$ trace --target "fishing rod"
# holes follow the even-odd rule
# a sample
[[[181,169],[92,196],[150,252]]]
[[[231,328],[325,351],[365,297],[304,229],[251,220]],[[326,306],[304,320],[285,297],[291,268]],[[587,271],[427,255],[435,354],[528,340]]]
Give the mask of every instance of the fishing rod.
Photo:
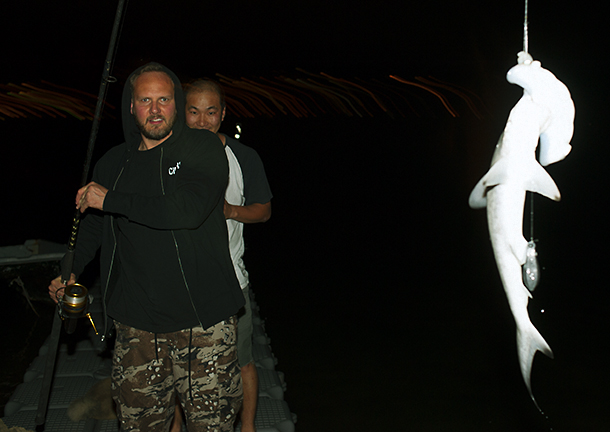
[[[77,318],[87,315],[96,333],[96,329],[88,309],[88,292],[86,288],[79,284],[68,285],[72,272],[76,242],[80,220],[80,212],[77,208],[74,217],[67,252],[61,264],[61,281],[65,285],[64,294],[58,301],[58,311],[55,315],[49,341],[47,356],[35,422],[37,426],[45,425],[48,404],[60,335],[63,320],[65,329],[68,334],[73,333],[76,327]],[[125,7],[125,0],[118,0],[113,27],[103,71],[85,159],[81,181],[81,187],[86,185],[89,173],[94,146],[98,134],[100,121],[107,90],[107,83],[117,82],[115,78],[110,76],[116,45]]]
[[[115,18],[101,80],[98,96],[81,179],[80,187],[84,187],[87,183],[95,142],[98,134],[101,115],[107,92],[107,84],[116,82],[116,78],[110,76],[118,35],[124,9],[125,0],[119,0],[117,7]],[[75,331],[77,318],[86,315],[96,329],[90,314],[86,312],[87,308],[88,290],[80,284],[73,284],[66,287],[63,297],[58,303],[60,315],[64,320],[64,327],[67,333],[71,334]],[[67,251],[61,263],[61,281],[65,286],[69,282],[72,272],[77,235],[80,223],[81,214],[78,208],[75,212]]]

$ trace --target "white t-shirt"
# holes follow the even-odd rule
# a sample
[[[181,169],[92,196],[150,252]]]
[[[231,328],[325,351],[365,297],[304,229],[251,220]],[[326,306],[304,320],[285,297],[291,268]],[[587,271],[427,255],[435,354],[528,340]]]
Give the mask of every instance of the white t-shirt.
[[[229,238],[229,244],[230,252],[236,274],[239,282],[242,289],[246,287],[249,282],[248,275],[242,257],[245,249],[243,237],[243,223],[232,219],[226,219]],[[241,167],[235,155],[229,146],[225,144],[225,150],[229,166],[229,180],[225,195],[225,199],[229,204],[243,206],[245,202],[243,178]]]

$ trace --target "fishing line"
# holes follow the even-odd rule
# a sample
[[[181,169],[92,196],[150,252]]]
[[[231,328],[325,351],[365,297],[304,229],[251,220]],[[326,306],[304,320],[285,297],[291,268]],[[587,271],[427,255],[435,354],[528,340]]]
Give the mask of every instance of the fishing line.
[[[530,292],[534,291],[538,284],[540,276],[540,271],[537,259],[536,245],[534,237],[534,193],[530,191],[526,193],[530,195],[530,239],[527,244],[526,255],[526,260],[522,267],[523,283]],[[528,38],[528,0],[525,0],[525,4],[523,30],[523,52],[527,54],[529,41]]]
[[[530,241],[534,242],[534,193],[529,191],[530,195]]]
[[[528,0],[525,0],[524,14],[523,33],[523,50],[527,55],[529,42],[528,35]],[[529,191],[530,197],[530,241],[534,243],[534,193]]]
[[[527,55],[528,51],[529,40],[528,31],[528,0],[525,0],[524,14],[523,33],[523,50]],[[534,193],[529,191],[530,197],[530,241],[534,243]]]
[[[539,281],[540,274],[537,259],[537,253],[535,249],[534,230],[534,193],[529,191],[530,197],[530,241],[528,242],[527,257],[526,262],[523,268],[523,277],[526,287],[533,292]],[[523,38],[523,51],[528,54],[529,37],[528,32],[528,0],[525,0],[524,21],[523,27],[524,31]],[[536,404],[540,413],[544,417],[546,426],[550,432],[554,430],[548,415],[545,415],[538,405]]]
[[[523,21],[523,52],[527,54],[528,44],[527,23],[527,0],[525,0],[525,17]]]

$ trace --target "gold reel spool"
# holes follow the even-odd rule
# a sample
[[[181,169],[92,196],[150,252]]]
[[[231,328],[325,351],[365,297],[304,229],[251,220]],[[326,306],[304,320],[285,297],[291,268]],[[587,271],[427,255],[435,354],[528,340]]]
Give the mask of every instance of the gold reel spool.
[[[66,287],[63,298],[63,311],[71,318],[77,318],[81,316],[82,312],[86,309],[88,301],[87,300],[88,291],[86,287],[80,284],[76,283]]]
[[[97,330],[90,313],[87,312],[88,306],[88,291],[86,287],[77,283],[75,283],[70,285],[66,286],[62,301],[62,318],[71,320],[66,330],[70,334],[74,331],[75,325],[75,319],[85,316],[88,317],[96,334],[98,334]]]

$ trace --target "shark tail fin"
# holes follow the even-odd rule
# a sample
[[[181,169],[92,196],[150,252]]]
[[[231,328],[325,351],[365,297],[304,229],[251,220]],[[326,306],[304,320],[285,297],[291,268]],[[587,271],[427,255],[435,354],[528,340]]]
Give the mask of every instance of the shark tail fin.
[[[554,358],[553,352],[548,344],[532,323],[528,319],[526,328],[518,328],[517,335],[517,342],[519,359],[521,371],[524,381],[531,398],[538,409],[540,409],[533,395],[531,384],[531,371],[535,354],[538,350],[552,359]]]

